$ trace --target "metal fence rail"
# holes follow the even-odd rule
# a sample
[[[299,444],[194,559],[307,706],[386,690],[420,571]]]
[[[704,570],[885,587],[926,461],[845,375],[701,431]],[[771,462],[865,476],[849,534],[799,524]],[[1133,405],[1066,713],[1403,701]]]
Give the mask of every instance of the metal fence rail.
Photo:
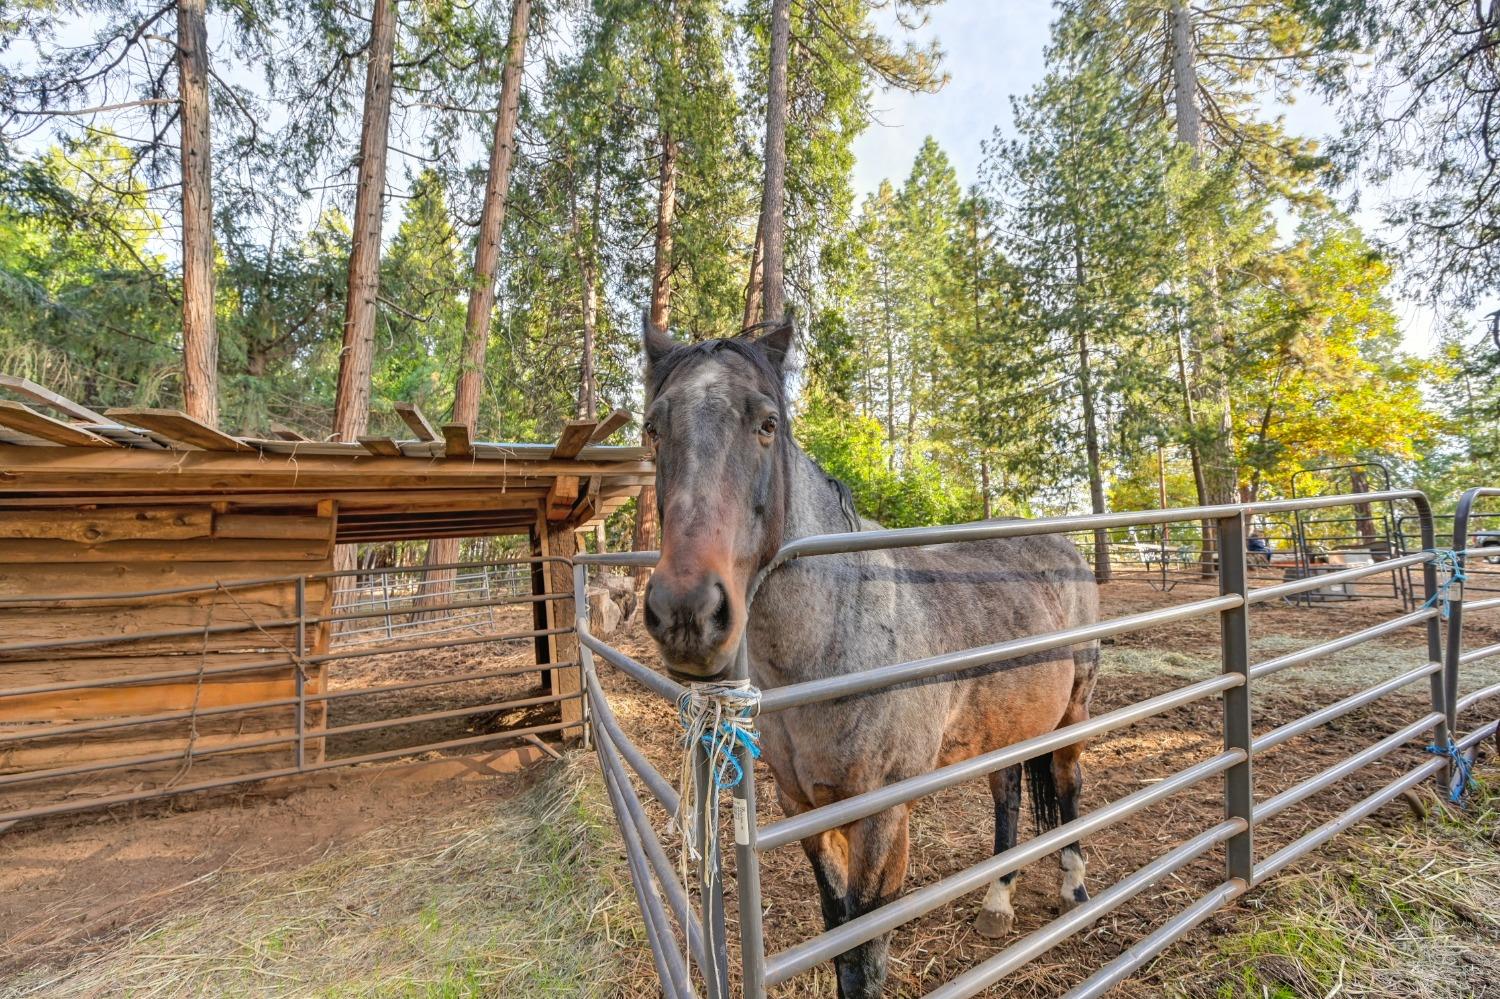
[[[311,684],[312,671],[325,664],[444,649],[526,642],[573,632],[573,626],[511,629],[488,617],[467,634],[369,643],[317,653],[312,637],[318,627],[385,618],[392,609],[386,604],[359,610],[336,602],[329,613],[315,613],[306,597],[310,583],[329,585],[340,579],[413,571],[399,568],[376,568],[192,585],[126,593],[67,593],[3,598],[9,609],[63,602],[79,606],[209,594],[227,598],[218,608],[243,619],[188,628],[78,636],[66,639],[0,643],[0,657],[62,654],[102,647],[131,649],[141,642],[222,637],[241,649],[231,665],[209,665],[217,656],[208,650],[171,657],[186,660],[183,667],[0,688],[0,709],[20,698],[80,691],[100,692],[175,682],[203,684],[281,669],[289,674],[291,694],[215,705],[194,702],[190,708],[108,716],[81,721],[15,724],[0,732],[0,762],[12,747],[103,733],[122,734],[180,722],[187,733],[181,746],[157,752],[130,752],[58,766],[7,766],[0,774],[0,795],[13,795],[49,783],[179,763],[180,773],[165,785],[90,796],[75,785],[51,794],[42,803],[20,804],[0,798],[0,829],[16,821],[320,771],[331,768],[505,742],[534,741],[541,735],[579,730],[580,722],[546,722],[452,738],[421,738],[419,727],[405,733],[396,730],[521,709],[545,707],[583,698],[582,692],[497,697],[471,685],[578,666],[576,661],[477,669],[389,682],[369,682],[332,689]],[[396,708],[392,716],[327,725],[327,706],[365,700],[379,714],[387,698],[442,687],[467,692],[459,706],[423,711]],[[221,745],[199,745],[195,732],[199,720],[279,710],[288,714],[272,731],[233,738]],[[570,592],[519,595],[504,593],[472,599],[460,592],[453,599],[429,602],[421,611],[441,615],[571,599]],[[237,604],[235,592],[278,584],[295,588],[295,615],[262,618]],[[284,755],[287,765],[257,763],[239,772],[204,780],[186,780],[195,762],[251,752]],[[546,557],[420,567],[479,575],[514,570],[530,584],[531,567],[547,562],[569,564],[566,558]],[[332,739],[392,730],[392,746],[334,756],[327,749]]]
[[[761,691],[760,712],[786,710],[1193,618],[1217,617],[1221,640],[1220,673],[1053,732],[763,825],[755,817],[755,761],[743,745],[736,752],[744,776],[732,793],[739,946],[739,994],[756,999],[778,984],[980,888],[999,877],[1205,781],[1220,780],[1225,819],[1187,838],[1084,903],[929,993],[933,997],[959,999],[979,992],[1195,859],[1223,849],[1224,878],[1182,910],[1164,913],[1161,925],[1067,995],[1100,996],[1223,906],[1403,792],[1437,774],[1454,780],[1448,757],[1428,753],[1383,787],[1274,852],[1257,858],[1256,828],[1418,740],[1468,753],[1497,729],[1493,721],[1456,736],[1461,712],[1500,694],[1500,684],[1458,696],[1463,664],[1500,653],[1500,646],[1464,651],[1462,591],[1438,571],[1449,555],[1438,549],[1430,503],[1420,490],[1387,490],[1236,505],[828,535],[789,541],[750,587],[749,601],[766,577],[790,561],[827,555],[988,539],[1141,527],[1188,521],[1211,522],[1222,552],[1212,578],[1218,595],[1083,626]],[[768,952],[763,937],[760,862],[762,854],[1058,749],[1206,698],[1220,703],[1223,750],[994,856],[903,894],[872,911],[778,951]],[[621,729],[598,676],[601,661],[664,702],[675,703],[687,689],[588,633],[586,599],[588,566],[654,564],[654,553],[575,557],[577,624],[593,733],[633,865],[653,951],[667,996],[727,996],[731,987],[720,863],[710,864],[702,883],[679,883],[628,774],[671,815],[678,813],[679,795]],[[1397,505],[1411,508],[1422,549],[1379,561],[1253,587],[1244,552],[1251,518],[1291,518],[1300,526],[1324,509],[1382,504],[1387,525]],[[1284,655],[1253,662],[1249,639],[1250,608],[1338,585],[1419,569],[1418,599],[1392,618]],[[1258,735],[1251,729],[1253,689],[1276,673],[1411,628],[1422,628],[1426,652],[1405,671]],[[1256,801],[1253,773],[1259,755],[1426,679],[1428,707],[1370,746],[1277,793]],[[702,847],[704,827],[717,821],[717,794],[696,794],[701,806],[691,831]],[[1500,490],[1472,490],[1461,503],[1455,538],[1466,537],[1468,510],[1479,497],[1500,496]],[[731,676],[749,679],[749,652],[743,640]],[[706,789],[704,752],[696,746],[692,772]],[[1440,627],[1450,614],[1446,648]]]

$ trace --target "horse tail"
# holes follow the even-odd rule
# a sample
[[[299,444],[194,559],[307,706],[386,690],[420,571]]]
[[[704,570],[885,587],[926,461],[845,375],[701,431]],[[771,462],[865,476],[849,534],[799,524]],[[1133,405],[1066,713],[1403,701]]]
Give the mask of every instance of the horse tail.
[[[1053,757],[1051,752],[1026,760],[1025,767],[1033,816],[1039,833],[1045,832],[1059,825],[1061,820],[1061,802],[1053,767]]]

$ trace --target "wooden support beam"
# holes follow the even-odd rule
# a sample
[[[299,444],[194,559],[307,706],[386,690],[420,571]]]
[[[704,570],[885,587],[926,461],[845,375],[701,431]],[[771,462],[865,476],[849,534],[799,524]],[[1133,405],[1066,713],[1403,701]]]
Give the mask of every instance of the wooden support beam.
[[[632,421],[633,417],[629,410],[622,409],[615,409],[597,426],[590,438],[590,443],[599,443],[605,440],[618,430]]]
[[[86,430],[39,413],[21,403],[0,399],[0,426],[7,427],[53,443],[68,446],[112,448],[121,446],[114,442]]]
[[[228,435],[177,410],[145,408],[115,408],[107,411],[106,416],[152,431],[175,442],[186,444],[206,451],[229,452],[250,452],[255,449],[236,438]]]
[[[294,429],[273,421],[270,425],[271,432],[275,438],[285,441],[294,442],[311,442],[311,439]]]
[[[30,380],[16,376],[0,374],[0,387],[36,402],[51,406],[73,419],[81,422],[97,424],[109,424],[114,422],[104,416]]]
[[[472,457],[474,453],[470,437],[470,427],[466,424],[460,423],[444,424],[442,432],[445,443],[447,457]]]
[[[380,456],[395,457],[401,456],[402,453],[396,441],[388,437],[361,436],[358,440],[365,450],[374,455]]]
[[[573,584],[571,566],[565,563],[548,562],[539,564],[533,584],[542,592],[553,594],[569,594],[567,598],[539,603],[538,618],[545,614],[547,628],[571,628],[574,624],[574,602],[571,597]],[[532,530],[536,554],[546,557],[572,558],[578,551],[575,533],[569,528],[550,523],[541,517]],[[548,663],[579,662],[577,633],[570,633],[546,636]],[[582,687],[581,667],[576,666],[550,669],[550,690],[555,695],[578,694]],[[577,697],[560,703],[562,720],[569,723],[582,723],[583,705]],[[580,729],[565,733],[570,739],[581,736]]]
[[[581,480],[579,476],[561,475],[555,479],[547,495],[546,508],[546,519],[553,523],[569,520],[581,489]]]
[[[553,449],[552,458],[557,459],[570,459],[576,457],[584,446],[588,444],[597,425],[595,421],[575,420],[566,423],[558,442]]]
[[[397,413],[412,431],[419,441],[435,441],[439,439],[439,435],[415,404],[402,402],[395,404],[394,408]]]

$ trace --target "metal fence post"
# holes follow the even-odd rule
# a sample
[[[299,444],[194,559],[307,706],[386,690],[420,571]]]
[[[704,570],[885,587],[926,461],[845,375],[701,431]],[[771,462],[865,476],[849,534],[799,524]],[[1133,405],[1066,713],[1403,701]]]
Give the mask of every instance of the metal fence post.
[[[1239,607],[1221,613],[1222,672],[1240,674],[1244,682],[1224,692],[1222,700],[1224,744],[1226,750],[1239,749],[1245,753],[1245,759],[1228,770],[1225,776],[1225,817],[1245,819],[1246,828],[1226,842],[1227,873],[1228,879],[1240,879],[1247,887],[1252,883],[1254,862],[1253,837],[1254,811],[1252,745],[1253,739],[1249,677],[1249,613],[1246,556],[1247,527],[1246,513],[1242,510],[1217,521],[1221,595],[1238,595],[1244,600]]]
[[[693,830],[696,850],[700,857],[699,899],[700,917],[706,955],[711,966],[702,968],[706,996],[710,999],[728,999],[728,959],[726,941],[721,854],[710,847],[710,832],[718,822],[718,793],[711,767],[707,748],[700,742],[693,747],[693,770],[697,810]]]
[[[578,648],[580,676],[580,692],[582,712],[582,739],[584,749],[590,748],[593,742],[591,733],[592,707],[587,677],[594,675],[595,668],[592,651],[582,640],[582,636],[588,633],[589,611],[587,592],[587,564],[573,563],[573,574],[575,619],[575,631],[579,637]]]
[[[763,999],[765,992],[765,962],[759,858],[755,840],[757,824],[756,811],[755,760],[747,747],[739,745],[736,750],[743,775],[732,800],[736,864],[736,880],[742,976],[742,994],[745,999]],[[742,635],[734,673],[735,678],[748,679],[748,638]]]

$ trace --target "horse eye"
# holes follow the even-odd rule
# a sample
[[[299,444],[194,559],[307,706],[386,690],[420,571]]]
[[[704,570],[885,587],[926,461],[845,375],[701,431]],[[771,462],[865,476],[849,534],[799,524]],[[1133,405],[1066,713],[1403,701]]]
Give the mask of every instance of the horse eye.
[[[654,441],[657,439],[658,434],[656,426],[653,421],[646,421],[643,428],[646,434]]]
[[[771,437],[775,432],[777,428],[777,420],[773,417],[768,417],[762,421],[758,431],[762,436]]]

